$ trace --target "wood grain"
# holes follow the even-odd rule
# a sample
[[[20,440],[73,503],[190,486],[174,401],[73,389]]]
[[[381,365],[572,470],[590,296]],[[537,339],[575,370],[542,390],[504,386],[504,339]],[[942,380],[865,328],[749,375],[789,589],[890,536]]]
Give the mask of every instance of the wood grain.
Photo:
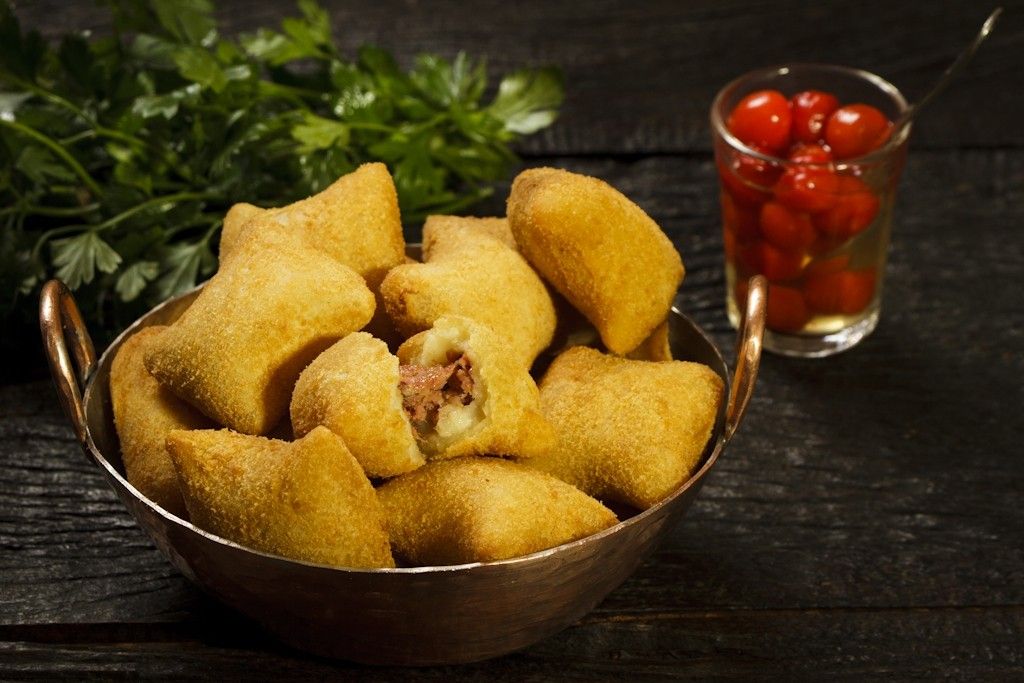
[[[880,327],[858,348],[823,362],[767,356],[748,417],[691,511],[656,554],[587,617],[555,637],[506,658],[466,667],[406,670],[370,669],[308,657],[280,646],[255,625],[201,594],[164,561],[78,449],[47,381],[0,386],[0,678],[239,677],[447,680],[758,678],[796,680],[897,678],[1018,679],[1024,676],[1024,561],[1020,408],[1024,403],[1024,308],[1019,291],[1024,277],[1024,136],[1020,124],[1024,2],[1010,2],[999,29],[959,83],[938,101],[916,132],[899,196]],[[923,91],[979,24],[988,7],[969,2],[901,3],[712,2],[507,3],[484,0],[469,10],[457,0],[349,2],[325,2],[346,46],[373,41],[395,51],[405,64],[419,50],[486,55],[494,74],[523,63],[560,63],[567,74],[568,98],[561,122],[522,147],[528,165],[553,164],[604,178],[633,198],[660,222],[683,254],[688,273],[678,303],[728,351],[733,335],[723,312],[724,285],[714,168],[709,155],[706,113],[713,92],[731,77],[756,66],[793,60],[847,63],[881,73],[913,96]],[[16,8],[23,21],[52,36],[72,27],[105,31],[104,11],[93,4],[36,0]],[[290,4],[228,0],[217,5],[227,31],[248,30],[292,13]],[[507,184],[477,214],[502,213]]]
[[[594,616],[532,648],[489,662],[464,666],[411,669],[373,668],[313,658],[284,649],[244,630],[230,633],[205,631],[195,640],[180,641],[177,634],[119,641],[126,634],[114,628],[111,640],[52,643],[44,639],[0,642],[0,678],[30,678],[42,671],[64,678],[156,677],[165,678],[234,678],[255,670],[265,680],[339,677],[354,681],[400,680],[407,681],[463,680],[478,681],[606,680],[712,679],[862,680],[881,677],[902,678],[1008,679],[1018,675],[1023,660],[1018,636],[1024,626],[1024,609],[988,609],[743,612],[701,612],[606,619]],[[88,633],[104,637],[104,628],[92,628]]]
[[[1014,409],[1024,397],[1019,381],[1024,365],[1024,316],[1015,287],[1024,254],[1015,230],[1024,218],[1024,152],[919,152],[911,157],[901,194],[882,325],[861,347],[823,363],[767,356],[747,422],[711,477],[696,507],[656,556],[597,610],[598,615],[662,613],[697,609],[930,608],[1024,604],[1024,549],[1018,538],[1024,515],[1016,499],[1021,472]],[[175,621],[206,601],[158,556],[76,447],[47,383],[0,387],[0,493],[6,500],[0,519],[0,624]],[[658,156],[632,162],[561,158],[559,164],[606,178],[632,196],[663,224],[683,253],[689,272],[679,302],[729,349],[731,333],[722,313],[721,248],[710,186],[714,173],[708,160]],[[978,292],[985,292],[983,315],[978,313]]]
[[[555,64],[564,69],[568,95],[561,122],[525,144],[525,151],[544,154],[686,152],[709,149],[707,114],[713,96],[722,85],[750,69],[788,62],[829,62],[859,67],[886,77],[913,98],[920,96],[976,32],[990,7],[965,0],[923,4],[871,0],[855,3],[828,3],[701,0],[697,2],[596,0],[585,5],[572,1],[512,3],[501,0],[485,0],[468,6],[459,0],[347,2],[322,1],[331,12],[335,34],[341,45],[351,50],[366,42],[392,50],[404,65],[420,52],[439,52],[450,57],[459,50],[487,58],[493,75],[527,64]],[[1000,26],[960,81],[933,106],[914,134],[920,148],[1024,146],[1024,128],[1018,124],[1020,71],[1024,64],[1024,0],[1009,0]],[[20,5],[17,12],[26,26],[38,27],[48,37],[77,29],[107,30],[107,11],[93,3],[38,0]],[[227,0],[216,3],[223,32],[233,33],[278,23],[281,17],[298,14],[291,3]]]

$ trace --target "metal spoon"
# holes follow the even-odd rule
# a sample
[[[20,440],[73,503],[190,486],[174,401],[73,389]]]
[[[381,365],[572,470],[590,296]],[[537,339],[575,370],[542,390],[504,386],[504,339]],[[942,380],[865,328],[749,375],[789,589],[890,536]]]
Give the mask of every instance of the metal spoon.
[[[893,139],[907,125],[929,104],[933,101],[966,66],[974,56],[980,46],[992,31],[1003,10],[1003,7],[997,7],[990,14],[973,40],[946,70],[929,92],[916,103],[909,106],[905,112],[895,121],[892,131]]]

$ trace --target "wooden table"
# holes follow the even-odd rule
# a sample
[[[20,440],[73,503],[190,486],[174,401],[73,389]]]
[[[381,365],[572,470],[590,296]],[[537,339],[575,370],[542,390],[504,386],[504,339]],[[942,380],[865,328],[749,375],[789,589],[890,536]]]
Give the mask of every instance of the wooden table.
[[[920,121],[900,192],[881,323],[873,336],[845,355],[813,362],[766,356],[759,389],[741,432],[718,465],[696,506],[661,549],[591,614],[556,637],[502,659],[465,667],[398,671],[314,659],[285,648],[193,588],[165,562],[79,452],[47,381],[0,387],[0,678],[146,675],[279,678],[339,675],[354,678],[477,679],[728,677],[840,678],[894,677],[1019,678],[1024,675],[1024,454],[1021,444],[1024,366],[1024,127],[1020,122],[1024,98],[1024,5],[1016,1],[965,77]],[[678,303],[729,349],[733,342],[723,309],[722,249],[706,113],[717,87],[747,69],[785,61],[827,61],[856,65],[886,76],[913,97],[922,93],[978,27],[988,7],[966,2],[936,5],[875,0],[857,3],[639,2],[476,3],[367,1],[331,4],[337,33],[350,45],[373,40],[406,58],[421,50],[488,55],[493,74],[523,62],[560,64],[565,69],[568,97],[561,122],[522,147],[527,165],[555,164],[605,178],[641,204],[672,235],[689,269]],[[18,9],[23,20],[51,35],[72,26],[104,29],[95,3],[48,0]],[[251,29],[286,12],[274,2],[223,2],[220,11],[229,30]],[[500,200],[480,211],[501,211]]]

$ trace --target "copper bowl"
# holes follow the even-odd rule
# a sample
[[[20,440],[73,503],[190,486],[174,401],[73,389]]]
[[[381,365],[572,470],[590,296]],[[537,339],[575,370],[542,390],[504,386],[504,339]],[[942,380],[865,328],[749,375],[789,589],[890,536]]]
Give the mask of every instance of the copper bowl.
[[[744,321],[739,333],[735,374],[731,379],[721,353],[698,325],[674,308],[670,317],[670,342],[675,358],[706,363],[725,380],[729,398],[721,408],[700,469],[670,497],[600,533],[544,551],[509,560],[448,566],[383,569],[341,569],[290,560],[250,549],[211,534],[163,510],[142,495],[126,480],[113,420],[108,380],[111,362],[121,343],[142,327],[173,322],[196,296],[199,288],[157,306],[125,330],[98,360],[72,295],[60,280],[48,281],[41,295],[40,322],[44,343],[59,396],[81,446],[162,553],[183,574],[218,599],[254,619],[289,645],[320,655],[376,664],[426,665],[470,662],[498,656],[530,645],[561,630],[583,616],[630,575],[689,508],[710,471],[740,423],[756,379],[765,319],[766,281],[760,276],[752,278]],[[76,358],[76,374],[67,346]]]

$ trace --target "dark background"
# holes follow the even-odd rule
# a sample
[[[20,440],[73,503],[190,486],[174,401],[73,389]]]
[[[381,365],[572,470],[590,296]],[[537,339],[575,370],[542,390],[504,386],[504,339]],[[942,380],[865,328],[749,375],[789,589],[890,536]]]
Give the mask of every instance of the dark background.
[[[367,669],[308,657],[285,649],[193,588],[163,560],[79,452],[45,380],[0,388],[0,677],[159,675],[400,677],[444,680],[457,674],[481,679],[714,677],[854,678],[887,677],[1019,678],[1024,675],[1024,460],[1021,439],[1024,367],[1024,2],[1008,3],[1000,26],[963,77],[916,124],[897,207],[881,324],[873,336],[849,353],[819,362],[765,357],[758,392],[743,428],[712,474],[697,505],[655,556],[582,622],[526,651],[476,666],[406,671]],[[729,350],[733,339],[723,311],[724,287],[714,174],[706,114],[717,88],[748,69],[784,62],[825,60],[878,72],[916,100],[972,36],[991,7],[977,2],[405,2],[325,2],[343,46],[372,42],[395,52],[404,64],[418,51],[488,56],[492,76],[523,64],[556,64],[565,71],[567,98],[561,120],[520,147],[526,165],[554,164],[602,177],[636,200],[664,227],[684,256],[688,272],[678,303]],[[74,27],[104,31],[105,11],[92,3],[19,3],[21,21],[53,37]],[[289,2],[220,2],[222,30],[246,31],[295,13]],[[501,190],[477,213],[502,211]]]

